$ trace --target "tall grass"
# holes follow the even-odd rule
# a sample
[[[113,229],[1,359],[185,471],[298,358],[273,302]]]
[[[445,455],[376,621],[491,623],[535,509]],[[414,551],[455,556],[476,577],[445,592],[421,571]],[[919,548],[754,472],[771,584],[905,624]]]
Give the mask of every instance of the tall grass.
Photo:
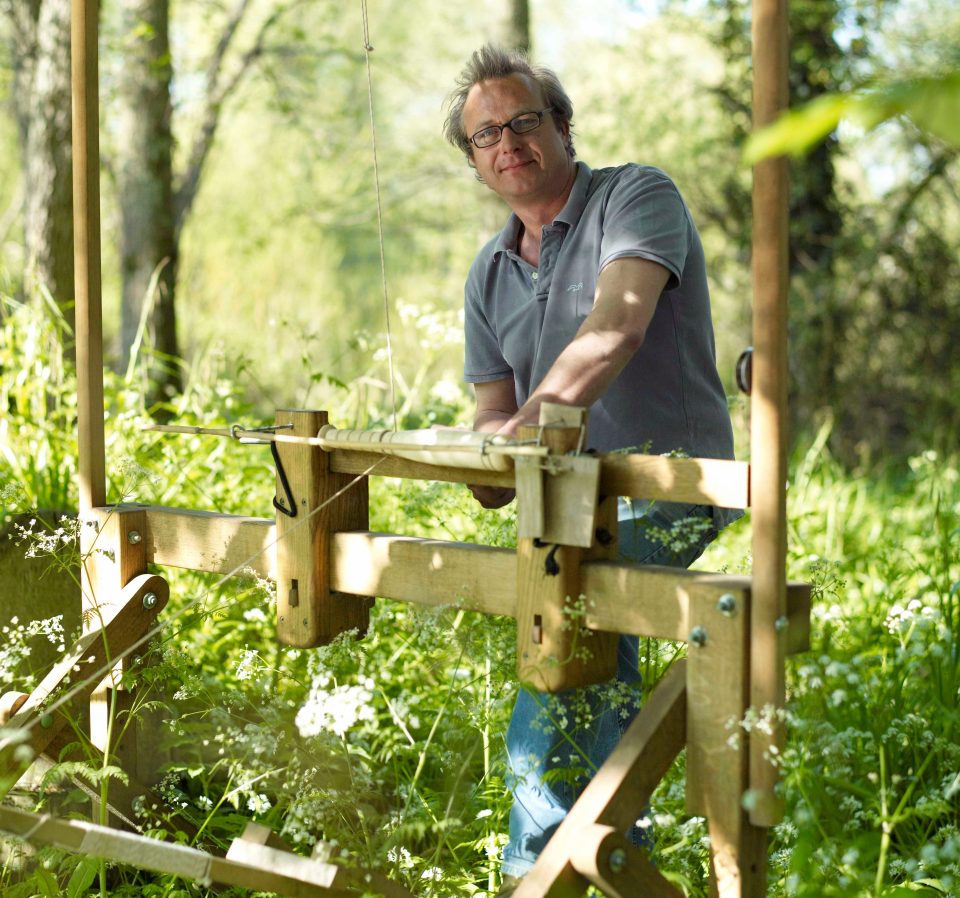
[[[165,803],[141,807],[143,828],[161,838],[178,831],[172,811],[185,810],[201,832],[195,843],[222,849],[251,817],[269,825],[302,851],[318,843],[335,860],[385,870],[426,898],[494,890],[509,808],[502,739],[513,696],[514,625],[450,607],[426,611],[382,600],[374,608],[369,635],[308,652],[282,648],[274,638],[272,587],[252,577],[223,584],[197,573],[169,572],[174,594],[166,626],[139,676],[139,707],[154,714],[170,756],[160,786]],[[960,677],[960,477],[957,460],[928,453],[880,472],[848,472],[829,458],[825,432],[814,437],[791,465],[789,573],[815,583],[812,650],[789,661],[788,748],[781,761],[788,814],[771,836],[770,895],[877,897],[960,894],[960,719],[957,712]],[[0,473],[7,511],[72,506],[75,461],[73,376],[50,350],[62,334],[48,311],[11,306],[0,335],[4,414],[0,438]],[[274,483],[268,452],[205,438],[147,439],[138,429],[148,419],[133,378],[106,378],[111,497],[251,514],[269,515]],[[373,529],[502,544],[513,538],[511,514],[480,512],[461,487],[373,480],[371,505]],[[681,763],[655,796],[649,814],[659,867],[690,896],[707,895],[705,825],[683,816]],[[175,412],[181,420],[209,423],[263,422],[238,385],[232,361],[213,354],[196,363]],[[88,866],[52,849],[22,863],[8,855],[0,867],[0,893],[13,898],[67,889],[84,896]],[[403,412],[408,423],[452,420],[465,413],[462,397],[423,375]],[[108,871],[111,895],[204,895],[201,887],[120,868]],[[698,566],[729,571],[749,570],[749,521],[740,522],[722,535]],[[351,421],[376,421],[375,395],[362,402],[344,385],[308,375],[315,400],[330,407],[338,398]],[[87,812],[83,799],[64,785],[77,767],[61,766],[48,775],[45,791],[20,799],[74,814]],[[23,641],[45,634],[18,634],[18,654],[0,657],[11,687],[27,683],[30,663]]]

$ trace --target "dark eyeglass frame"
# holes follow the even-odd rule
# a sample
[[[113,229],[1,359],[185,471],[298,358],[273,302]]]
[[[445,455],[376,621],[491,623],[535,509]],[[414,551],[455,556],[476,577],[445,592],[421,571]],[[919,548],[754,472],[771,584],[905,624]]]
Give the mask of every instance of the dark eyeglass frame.
[[[555,107],[549,106],[539,111],[532,110],[521,113],[502,125],[498,124],[490,125],[480,129],[467,139],[476,147],[482,149],[494,146],[501,141],[504,128],[508,128],[516,135],[526,134],[538,129],[542,125],[545,114],[553,112]],[[537,118],[537,124],[520,132],[514,125],[517,121],[534,114]],[[477,136],[486,132],[496,130],[497,134],[496,139],[486,143],[478,143]]]

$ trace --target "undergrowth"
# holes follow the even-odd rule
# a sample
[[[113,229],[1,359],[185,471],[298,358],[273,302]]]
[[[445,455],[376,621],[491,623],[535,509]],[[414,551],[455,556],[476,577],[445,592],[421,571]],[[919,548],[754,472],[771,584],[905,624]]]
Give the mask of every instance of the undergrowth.
[[[274,588],[249,571],[231,580],[170,570],[171,600],[159,631],[128,677],[137,688],[132,708],[116,710],[116,737],[148,720],[158,748],[159,800],[138,803],[139,826],[150,835],[222,851],[250,819],[266,824],[302,853],[318,850],[333,861],[383,871],[425,898],[495,892],[509,813],[503,738],[515,691],[513,622],[463,611],[452,594],[448,607],[425,609],[378,600],[366,635],[348,634],[317,650],[286,649],[274,638]],[[960,894],[960,721],[958,717],[960,585],[960,477],[957,460],[928,453],[887,472],[851,474],[830,460],[823,433],[791,465],[789,574],[814,584],[812,648],[788,663],[787,748],[780,759],[787,814],[770,836],[769,895],[854,898]],[[35,309],[10,307],[0,335],[4,414],[0,428],[0,475],[5,519],[36,508],[75,509],[74,380],[67,365],[49,357],[60,325]],[[202,436],[166,438],[140,432],[149,419],[133,380],[107,376],[110,498],[262,516],[270,516],[275,479],[268,450]],[[198,884],[7,841],[1,858],[0,891],[6,898],[66,894],[195,896],[209,893]],[[511,512],[482,512],[460,487],[372,479],[370,529],[509,546],[515,530]],[[708,832],[705,821],[684,814],[682,756],[639,819],[652,838],[657,865],[687,896],[706,896]],[[10,792],[8,802],[90,819],[90,804],[75,780],[101,790],[126,774],[90,753],[78,723],[71,751],[41,777],[39,790]],[[264,423],[238,387],[237,366],[214,353],[197,363],[173,412],[178,422],[219,425]],[[55,624],[7,621],[0,655],[3,689],[29,690],[42,672],[31,668],[31,640],[70,641]],[[69,525],[21,518],[10,534],[64,572],[76,570],[78,548]],[[469,419],[463,392],[424,388],[418,404],[408,398],[404,423],[413,426]],[[696,566],[736,573],[750,570],[748,519],[729,527]],[[360,413],[347,385],[312,376],[313,403],[376,424],[373,406]],[[682,647],[645,640],[641,657],[647,688],[652,688]],[[731,738],[758,722],[731,720]]]

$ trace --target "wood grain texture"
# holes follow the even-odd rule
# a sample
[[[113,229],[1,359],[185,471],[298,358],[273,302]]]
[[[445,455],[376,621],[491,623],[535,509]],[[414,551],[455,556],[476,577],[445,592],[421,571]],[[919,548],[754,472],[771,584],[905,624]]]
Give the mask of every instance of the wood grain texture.
[[[752,249],[753,316],[753,370],[750,410],[751,418],[753,585],[751,704],[756,708],[783,707],[785,699],[785,636],[776,623],[786,612],[786,575],[787,387],[788,213],[789,181],[787,160],[781,157],[761,161],[754,167]],[[788,105],[788,16],[786,0],[752,0],[753,91],[753,121],[755,129],[771,124]],[[750,816],[757,825],[773,826],[782,816],[783,802],[773,793],[779,775],[768,759],[771,747],[782,750],[785,736],[779,724],[770,737],[751,739],[750,780],[758,799]]]
[[[296,518],[277,511],[276,534],[277,626],[279,639],[288,646],[309,647],[326,643],[342,632],[353,629],[364,633],[368,627],[370,600],[344,596],[330,589],[330,533],[346,530],[366,530],[368,525],[368,492],[366,478],[359,480],[329,471],[329,455],[317,447],[299,444],[278,443],[279,455],[292,492]],[[314,436],[327,421],[326,412],[303,410],[277,410],[276,417],[277,426],[292,425],[290,433],[296,436]],[[286,503],[285,491],[278,471],[276,496]]]

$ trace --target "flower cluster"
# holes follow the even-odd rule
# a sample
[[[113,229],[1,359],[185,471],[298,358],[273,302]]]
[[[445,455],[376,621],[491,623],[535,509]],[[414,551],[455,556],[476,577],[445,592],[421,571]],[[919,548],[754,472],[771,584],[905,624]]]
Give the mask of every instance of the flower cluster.
[[[341,738],[345,737],[348,730],[361,721],[373,721],[376,715],[372,704],[374,684],[372,679],[367,678],[357,685],[336,685],[329,689],[333,678],[324,673],[314,681],[307,698],[296,715],[296,725],[302,737],[315,736],[326,730]]]

